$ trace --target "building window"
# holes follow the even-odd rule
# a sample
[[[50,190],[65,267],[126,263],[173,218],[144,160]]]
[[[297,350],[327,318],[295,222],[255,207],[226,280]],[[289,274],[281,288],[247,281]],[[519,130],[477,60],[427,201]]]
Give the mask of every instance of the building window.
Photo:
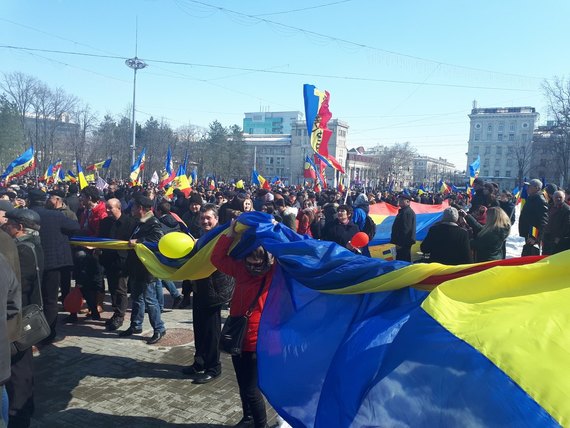
[[[514,141],[514,133],[510,133],[508,139],[509,137],[509,141]]]
[[[483,166],[488,167],[489,165],[489,160],[490,159],[486,158],[484,160]]]
[[[514,132],[515,130],[515,123],[513,122],[511,122],[509,126],[509,130]]]
[[[513,160],[511,158],[507,158],[506,162],[506,166],[512,166]]]
[[[477,141],[481,140],[480,139],[480,134],[478,133],[477,132],[474,136],[474,140]]]
[[[493,176],[498,177],[499,177],[499,170],[495,170],[495,175]]]
[[[496,153],[497,155],[501,155],[502,153],[502,148],[501,146],[497,146],[496,149]]]
[[[487,133],[487,139],[486,137],[487,141],[493,140],[492,139],[492,135],[491,133]]]
[[[485,146],[485,150],[484,154],[490,154],[491,152],[491,148],[487,146],[486,148]]]
[[[473,151],[475,154],[479,154],[480,150],[479,146],[475,146],[473,147]]]
[[[522,142],[526,143],[528,140],[528,134],[524,133],[521,136],[521,138]]]
[[[511,172],[512,171],[508,170],[505,172],[505,176],[507,177],[511,177]]]
[[[507,151],[507,155],[513,155],[514,153],[514,147],[508,147]]]
[[[498,127],[498,130],[500,133],[504,131],[504,124],[502,123],[500,123]]]
[[[488,170],[486,169],[482,171],[482,175],[486,177],[489,175]]]
[[[503,141],[503,134],[501,133],[499,133],[497,137],[498,141]]]
[[[492,132],[492,126],[490,123],[487,128],[488,133],[489,132]]]

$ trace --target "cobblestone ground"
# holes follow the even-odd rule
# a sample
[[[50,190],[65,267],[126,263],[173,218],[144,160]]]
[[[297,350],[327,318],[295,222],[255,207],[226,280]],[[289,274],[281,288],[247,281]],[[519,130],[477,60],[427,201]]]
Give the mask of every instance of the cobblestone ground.
[[[152,330],[146,316],[143,334],[120,339],[116,332],[107,332],[104,328],[104,319],[110,317],[110,308],[107,302],[102,321],[88,321],[81,314],[79,323],[67,325],[59,324],[58,336],[66,336],[63,340],[40,349],[34,360],[36,409],[31,427],[77,428],[120,427],[201,427],[208,428],[230,426],[238,422],[242,415],[237,385],[230,357],[222,354],[223,373],[219,378],[205,385],[196,385],[181,373],[181,369],[193,362],[192,310],[180,309],[163,313],[168,335],[156,345],[147,345],[143,339],[152,335]],[[269,426],[278,425],[276,414],[268,405]],[[166,306],[170,304],[169,296],[165,296]],[[60,312],[60,320],[66,315]],[[127,321],[122,328],[128,327]]]

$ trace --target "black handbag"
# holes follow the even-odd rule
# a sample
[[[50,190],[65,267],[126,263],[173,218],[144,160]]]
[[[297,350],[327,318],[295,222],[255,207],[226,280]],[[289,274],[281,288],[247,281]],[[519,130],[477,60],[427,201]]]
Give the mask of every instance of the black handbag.
[[[43,312],[42,301],[40,272],[37,257],[34,246],[25,242],[19,243],[29,247],[34,255],[37,278],[37,283],[32,293],[31,300],[33,303],[22,308],[22,324],[21,333],[17,340],[11,343],[12,353],[22,352],[35,345],[50,335],[51,330]]]
[[[237,316],[229,316],[224,323],[222,330],[219,344],[220,350],[233,356],[237,356],[241,355],[244,341],[249,319],[255,306],[265,287],[266,278],[265,278],[249,308],[245,315]]]

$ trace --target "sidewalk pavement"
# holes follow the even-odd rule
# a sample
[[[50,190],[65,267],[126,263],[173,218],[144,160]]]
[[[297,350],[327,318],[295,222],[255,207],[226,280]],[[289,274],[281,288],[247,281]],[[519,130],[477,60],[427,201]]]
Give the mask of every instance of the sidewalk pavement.
[[[41,348],[34,359],[35,387],[35,412],[32,423],[33,428],[88,428],[131,427],[143,428],[158,427],[196,427],[211,428],[234,425],[242,418],[240,399],[230,356],[222,354],[222,376],[207,384],[198,386],[180,372],[183,367],[192,363],[194,350],[191,309],[178,309],[162,314],[167,328],[167,335],[157,345],[147,345],[144,340],[153,334],[146,315],[143,334],[124,338],[118,337],[117,332],[107,332],[103,321],[111,316],[110,307],[107,302],[101,321],[85,320],[85,315],[79,315],[79,324],[58,324],[58,336],[66,336],[63,340]],[[277,414],[268,404],[268,422],[271,427],[278,425]],[[127,328],[129,313],[121,330]],[[170,298],[165,295],[166,307],[170,305]],[[222,311],[223,320],[229,311]],[[60,313],[60,321],[66,314]]]

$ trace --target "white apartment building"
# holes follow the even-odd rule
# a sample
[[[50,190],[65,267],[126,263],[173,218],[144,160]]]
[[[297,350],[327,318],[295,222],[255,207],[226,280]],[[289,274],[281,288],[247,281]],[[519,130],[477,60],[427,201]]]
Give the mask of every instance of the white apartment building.
[[[512,189],[516,184],[518,172],[517,151],[528,146],[529,153],[534,130],[539,116],[534,107],[512,107],[478,108],[475,102],[470,115],[470,131],[469,135],[466,171],[470,171],[468,166],[480,156],[481,162],[479,175],[486,180],[496,182],[501,188]]]

